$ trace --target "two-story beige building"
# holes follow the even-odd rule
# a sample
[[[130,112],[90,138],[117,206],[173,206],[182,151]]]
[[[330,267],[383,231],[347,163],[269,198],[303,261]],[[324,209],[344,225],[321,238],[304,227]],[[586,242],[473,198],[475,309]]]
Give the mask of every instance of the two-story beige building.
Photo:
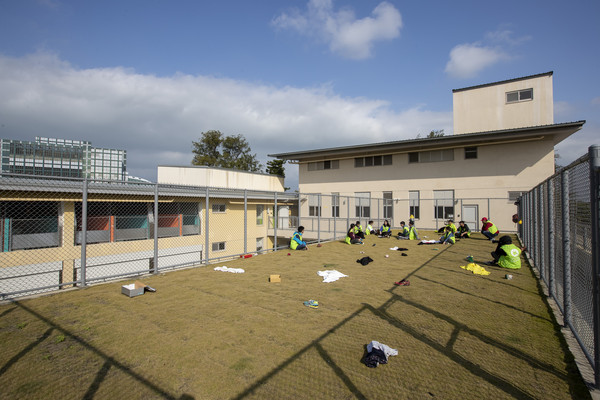
[[[554,146],[582,128],[584,121],[555,124],[553,118],[552,72],[453,90],[454,114],[454,135],[281,153],[270,156],[299,163],[299,192],[304,193],[318,193],[360,197],[363,206],[375,198],[384,198],[391,207],[386,217],[392,219],[394,227],[414,214],[418,226],[425,228],[436,228],[449,218],[466,221],[472,229],[478,229],[481,217],[491,218],[503,231],[515,231],[516,227],[510,217],[517,212],[514,202],[518,196],[554,173]],[[335,204],[324,203],[322,212],[324,217]],[[372,219],[374,215],[355,215],[362,220]],[[309,210],[301,210],[301,215],[309,215]]]

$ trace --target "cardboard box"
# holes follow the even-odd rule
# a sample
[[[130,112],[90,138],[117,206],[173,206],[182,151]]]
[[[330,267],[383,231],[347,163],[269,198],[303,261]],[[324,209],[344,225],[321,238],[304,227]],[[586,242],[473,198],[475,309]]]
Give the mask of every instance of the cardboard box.
[[[277,282],[281,282],[281,276],[279,275],[270,275],[269,280],[272,283]]]
[[[142,295],[144,294],[144,290],[146,286],[145,284],[139,281],[135,281],[133,284],[125,285],[122,286],[121,293],[126,295],[129,297],[133,297],[137,296]]]

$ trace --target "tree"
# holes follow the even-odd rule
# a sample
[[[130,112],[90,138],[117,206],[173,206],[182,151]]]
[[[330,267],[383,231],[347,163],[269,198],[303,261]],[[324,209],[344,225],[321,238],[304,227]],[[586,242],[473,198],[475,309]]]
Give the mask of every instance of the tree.
[[[442,130],[433,130],[424,138],[430,138],[441,137],[445,135],[444,129],[440,129]],[[419,134],[418,133],[417,138],[419,138],[422,136]]]
[[[245,138],[241,135],[229,136],[224,136],[220,131],[212,130],[202,133],[199,141],[192,141],[193,147],[192,151],[194,154],[192,165],[203,165],[243,170],[253,172],[262,172],[262,166],[257,159],[255,154],[251,154],[251,149]]]
[[[266,171],[267,173],[280,176],[285,178],[285,167],[284,169],[285,160],[274,159],[267,162],[267,166]]]

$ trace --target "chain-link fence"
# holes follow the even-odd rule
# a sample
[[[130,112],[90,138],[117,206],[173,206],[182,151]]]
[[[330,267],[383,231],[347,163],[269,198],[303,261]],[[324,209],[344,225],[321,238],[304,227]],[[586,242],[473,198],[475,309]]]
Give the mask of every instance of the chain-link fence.
[[[70,179],[7,174],[0,177],[0,299],[4,299],[175,269],[205,265],[239,257],[249,257],[262,253],[288,247],[290,239],[299,225],[305,226],[304,239],[309,243],[344,239],[350,225],[358,221],[365,230],[369,224],[378,231],[386,219],[395,230],[412,215],[419,229],[439,229],[447,219],[464,220],[473,231],[478,231],[480,217],[493,218],[500,229],[515,231],[516,225],[506,223],[516,210],[513,199],[457,199],[452,192],[429,200],[413,196],[409,199],[375,198],[368,192],[351,195],[313,193],[289,193],[128,182]]]
[[[521,197],[519,204],[519,214],[523,222],[519,232],[534,265],[539,271],[541,279],[547,284],[549,295],[555,299],[564,317],[564,324],[570,328],[595,371],[596,386],[600,384],[599,314],[600,310],[598,293],[599,287],[598,275],[600,271],[598,263],[599,251],[599,232],[598,199],[600,192],[600,146],[591,146],[587,154],[572,164],[543,182]]]

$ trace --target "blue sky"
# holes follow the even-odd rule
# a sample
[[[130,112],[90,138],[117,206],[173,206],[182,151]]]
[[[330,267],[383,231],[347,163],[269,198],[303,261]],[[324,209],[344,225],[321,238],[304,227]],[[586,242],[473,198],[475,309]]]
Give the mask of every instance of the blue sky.
[[[269,159],[266,154],[383,141],[410,139],[438,128],[452,134],[452,89],[554,71],[555,123],[587,119],[584,129],[557,146],[561,164],[567,164],[586,152],[590,144],[600,143],[600,30],[598,1],[509,1],[497,2],[468,1],[272,0],[258,1],[236,0],[210,1],[122,0],[118,1],[0,0],[0,138],[28,140],[41,136],[89,140],[97,147],[127,149],[129,174],[156,179],[156,165],[188,165],[192,159],[191,142],[211,128],[229,135],[243,134],[263,164]],[[287,166],[287,186],[297,187],[297,166]]]

